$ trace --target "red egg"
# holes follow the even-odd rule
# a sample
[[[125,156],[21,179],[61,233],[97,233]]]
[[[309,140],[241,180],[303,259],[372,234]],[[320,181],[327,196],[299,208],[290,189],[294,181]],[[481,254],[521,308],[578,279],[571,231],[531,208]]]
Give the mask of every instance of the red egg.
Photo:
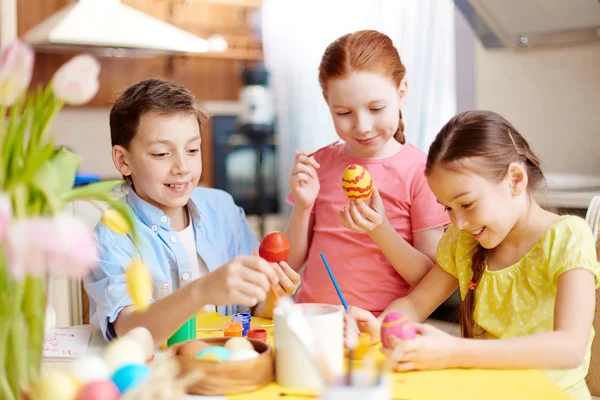
[[[120,393],[118,389],[114,383],[110,380],[105,380],[101,381],[97,381],[91,382],[85,385],[78,394],[77,400],[116,400],[120,398]]]
[[[390,336],[394,336],[402,340],[409,340],[416,337],[416,330],[413,324],[409,321],[407,317],[400,313],[392,311],[386,315],[381,325],[380,334],[382,345],[386,348],[393,348],[389,341]]]
[[[275,231],[265,236],[260,245],[259,250],[259,255],[266,260],[270,262],[274,262],[278,263],[282,261],[287,261],[290,253],[290,245],[285,235],[281,232]]]

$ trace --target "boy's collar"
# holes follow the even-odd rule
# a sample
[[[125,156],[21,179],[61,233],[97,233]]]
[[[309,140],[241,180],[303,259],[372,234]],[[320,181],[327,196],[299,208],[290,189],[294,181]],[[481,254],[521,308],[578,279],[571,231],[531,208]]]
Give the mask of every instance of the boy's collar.
[[[143,223],[149,227],[160,226],[166,229],[170,229],[170,218],[164,211],[138,196],[133,188],[129,186],[126,196],[126,200]],[[192,218],[191,219],[195,225],[200,225],[200,218],[201,214],[197,206],[192,199],[191,195],[187,205]]]

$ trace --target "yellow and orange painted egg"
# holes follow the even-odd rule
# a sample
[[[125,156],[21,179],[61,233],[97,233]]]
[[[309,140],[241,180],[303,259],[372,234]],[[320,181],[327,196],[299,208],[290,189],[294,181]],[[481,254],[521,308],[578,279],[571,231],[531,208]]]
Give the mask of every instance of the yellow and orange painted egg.
[[[342,178],[342,187],[345,194],[350,200],[356,200],[360,199],[366,202],[370,197],[373,190],[373,182],[370,173],[363,167],[359,165],[353,164],[350,165],[344,170]]]

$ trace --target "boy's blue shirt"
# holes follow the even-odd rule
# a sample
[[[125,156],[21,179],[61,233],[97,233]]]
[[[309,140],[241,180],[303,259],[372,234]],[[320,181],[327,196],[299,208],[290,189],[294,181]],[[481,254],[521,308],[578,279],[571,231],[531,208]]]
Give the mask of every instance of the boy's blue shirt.
[[[188,205],[195,235],[197,252],[211,272],[228,262],[238,255],[250,255],[259,245],[259,241],[247,221],[243,210],[235,204],[232,196],[222,190],[203,188],[196,188],[191,195]],[[130,188],[124,199],[134,211],[135,220],[142,242],[139,254],[150,270],[153,278],[153,301],[163,298],[189,282],[191,276],[189,259],[183,246],[170,226],[170,218],[161,210],[142,199]],[[124,270],[129,266],[134,252],[130,238],[115,233],[99,222],[94,231],[100,254],[99,265],[84,281],[84,287],[90,299],[90,323],[101,329],[106,340],[113,340],[116,336],[112,324],[122,309],[133,303],[128,293]],[[217,305],[217,311],[223,315],[231,315],[237,312],[250,312],[247,307],[236,305]]]

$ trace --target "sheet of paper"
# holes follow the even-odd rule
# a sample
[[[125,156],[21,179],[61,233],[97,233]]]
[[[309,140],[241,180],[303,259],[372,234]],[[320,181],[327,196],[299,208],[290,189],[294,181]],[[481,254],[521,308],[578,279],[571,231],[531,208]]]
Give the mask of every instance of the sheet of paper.
[[[91,336],[91,332],[85,330],[62,328],[55,328],[49,335],[43,346],[43,357],[57,359],[55,358],[70,359],[77,358],[83,356],[87,351]]]

